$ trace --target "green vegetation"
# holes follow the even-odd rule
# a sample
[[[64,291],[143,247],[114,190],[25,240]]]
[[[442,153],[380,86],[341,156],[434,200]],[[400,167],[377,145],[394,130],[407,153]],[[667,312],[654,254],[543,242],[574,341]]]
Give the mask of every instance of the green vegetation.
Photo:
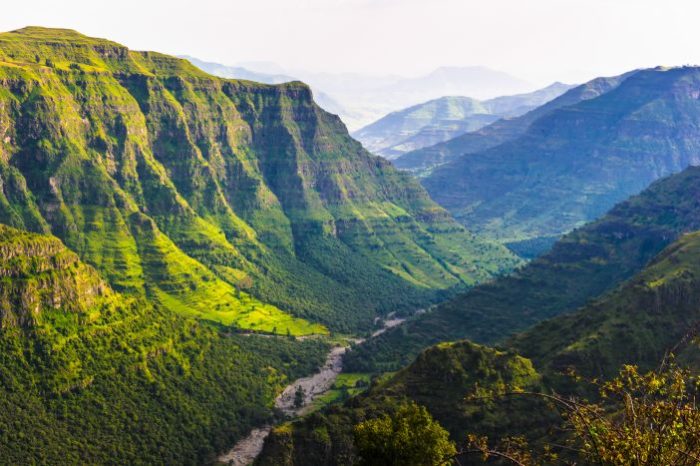
[[[0,455],[7,464],[60,463],[75,464],[83,463],[176,464],[208,462],[257,424],[272,419],[271,406],[275,395],[288,381],[312,372],[323,363],[328,345],[319,340],[299,342],[283,338],[225,336],[219,327],[180,316],[144,300],[117,293],[106,284],[93,268],[84,264],[56,238],[24,232],[0,225],[0,391]]]
[[[517,266],[520,260],[502,246],[473,236],[434,203],[418,183],[362,149],[348,134],[341,122],[315,105],[308,87],[297,82],[275,86],[215,78],[179,59],[152,52],[135,52],[113,42],[84,36],[74,31],[31,27],[0,35],[0,278],[0,458],[11,464],[55,463],[198,464],[210,462],[254,426],[273,421],[274,396],[291,380],[310,373],[321,365],[328,350],[326,334],[369,331],[376,316],[427,305]],[[298,341],[293,336],[314,334],[322,337]]]
[[[520,400],[508,400],[485,407],[468,400],[468,395],[509,386],[516,386],[534,391],[541,389],[541,378],[529,360],[509,352],[499,351],[467,342],[441,344],[427,350],[410,366],[383,380],[375,380],[369,390],[340,404],[333,404],[302,419],[274,429],[266,443],[256,465],[300,464],[348,465],[357,463],[361,454],[357,449],[354,426],[369,422],[368,426],[388,427],[390,419],[398,419],[398,414],[407,404],[423,406],[436,421],[448,431],[453,441],[460,441],[477,425],[482,426],[481,434],[497,438],[524,429],[540,434],[545,432],[540,426],[552,416],[539,404],[532,405]]]
[[[601,403],[591,403],[574,398],[567,398],[556,395],[541,395],[552,402],[563,412],[565,428],[570,432],[566,445],[548,443],[535,449],[528,445],[524,439],[502,439],[497,446],[490,446],[486,437],[471,435],[466,452],[477,453],[484,459],[504,460],[522,466],[559,463],[575,465],[582,461],[586,464],[600,464],[613,466],[640,465],[697,465],[700,452],[700,412],[696,407],[697,381],[686,371],[672,365],[643,375],[633,366],[624,366],[618,377],[601,385],[599,396]]]
[[[478,456],[505,452],[527,464],[549,464],[555,453],[561,463],[574,459],[571,448],[579,449],[582,458],[605,464],[625,464],[630,454],[639,455],[639,464],[685,464],[689,459],[674,449],[682,447],[697,449],[697,416],[693,403],[695,380],[687,376],[696,374],[699,366],[697,339],[700,308],[700,213],[696,203],[700,188],[700,168],[692,168],[658,182],[643,193],[616,207],[604,218],[565,237],[551,252],[517,273],[515,277],[532,276],[531,286],[521,285],[519,299],[525,303],[554,296],[566,296],[596,276],[607,277],[608,284],[579,307],[535,325],[501,343],[499,350],[464,341],[438,344],[422,351],[409,366],[373,384],[367,392],[287,425],[283,432],[273,432],[258,464],[303,464],[301,458],[310,457],[327,466],[357,463],[356,446],[348,426],[387,415],[407,398],[426,408],[460,447],[470,438],[473,464],[481,464]],[[365,344],[354,350],[371,356],[385,350],[374,361],[386,361],[417,342],[426,342],[438,328],[437,339],[450,334],[448,328],[470,328],[456,317],[449,321],[441,313],[457,307],[441,307],[408,323],[407,328],[387,332],[386,347]],[[487,289],[493,289],[493,303],[499,298],[504,308],[519,296],[508,294],[502,283],[518,283],[509,277],[478,288],[461,299],[463,303]],[[607,444],[594,446],[581,414],[593,416],[594,434]],[[573,405],[579,418],[573,420],[569,411],[562,419],[557,400]],[[559,295],[554,294],[555,279],[538,279],[548,269],[559,274]],[[690,371],[670,369],[668,356],[675,353],[677,363]],[[410,338],[419,331],[426,332],[404,347],[399,337]],[[351,352],[347,366],[362,365]],[[499,444],[488,443],[484,439],[503,439]],[[565,445],[564,451],[544,446]],[[643,377],[637,372],[658,369]],[[491,335],[477,328],[474,335]],[[323,440],[312,435],[323,430]],[[670,239],[676,241],[657,252]],[[621,277],[622,270],[634,276]],[[514,320],[504,322],[515,327]]]
[[[578,373],[591,377],[613,377],[623,364],[632,363],[645,370],[653,369],[677,343],[684,341],[700,319],[700,295],[698,286],[700,282],[700,233],[695,232],[682,237],[657,256],[651,264],[629,281],[574,313],[543,322],[525,333],[515,336],[508,344],[520,353],[532,359],[540,367],[546,367],[553,372],[565,372],[572,366]],[[694,347],[675,348],[679,358],[693,359]]]
[[[428,305],[518,265],[519,260],[502,246],[474,237],[432,201],[418,183],[362,149],[348,134],[341,122],[315,105],[309,88],[298,81],[275,86],[212,77],[183,60],[151,52],[135,52],[107,40],[90,38],[73,31],[31,27],[0,35],[0,179],[0,222],[23,229],[56,235],[83,260],[96,268],[117,291],[151,300],[176,313],[259,332],[302,335],[332,331],[348,333],[369,330],[376,315]]]
[[[700,229],[700,211],[695,202],[700,194],[700,169],[691,167],[681,173],[656,182],[642,193],[618,205],[602,218],[563,237],[547,253],[511,275],[479,287],[440,306],[436,309],[355,348],[346,358],[348,370],[371,372],[394,370],[411,362],[422,349],[438,342],[465,338],[484,343],[495,343],[548,318],[572,311],[639,272],[662,249],[684,232]]]
[[[340,373],[334,383],[328,391],[314,400],[314,406],[318,408],[324,407],[330,404],[335,403],[343,402],[353,396],[359,395],[369,388],[371,381],[371,374],[363,373]]]
[[[640,191],[659,178],[679,172],[698,161],[695,139],[700,123],[700,104],[694,92],[700,82],[700,67],[658,68],[637,71],[626,77],[619,85],[595,97],[549,111],[533,121],[519,137],[486,150],[463,155],[437,168],[422,181],[432,198],[452,213],[456,219],[480,234],[507,242],[563,234],[600,216],[615,204]]]
[[[425,408],[412,403],[408,403],[401,406],[390,415],[386,415],[361,422],[354,429],[354,442],[359,454],[359,464],[366,466],[438,466],[450,460],[457,452],[454,443],[449,440],[449,434],[433,419]]]

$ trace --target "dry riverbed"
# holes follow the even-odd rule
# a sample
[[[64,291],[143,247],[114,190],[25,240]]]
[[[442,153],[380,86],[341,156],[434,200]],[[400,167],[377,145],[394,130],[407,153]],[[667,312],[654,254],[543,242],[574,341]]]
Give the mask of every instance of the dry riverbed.
[[[333,347],[329,353],[323,367],[316,373],[310,376],[298,379],[286,387],[280,395],[275,399],[275,406],[290,417],[302,416],[312,409],[312,402],[331,388],[343,368],[343,356],[349,347]],[[253,429],[248,436],[236,443],[232,449],[218,458],[219,462],[234,466],[247,466],[251,464],[262,450],[265,439],[273,427],[268,425]],[[389,316],[382,328],[372,333],[371,338],[376,337],[391,328],[402,323],[407,319]],[[295,407],[295,396],[299,386],[304,391],[304,401],[300,407]],[[359,343],[365,340],[359,339],[354,342]]]

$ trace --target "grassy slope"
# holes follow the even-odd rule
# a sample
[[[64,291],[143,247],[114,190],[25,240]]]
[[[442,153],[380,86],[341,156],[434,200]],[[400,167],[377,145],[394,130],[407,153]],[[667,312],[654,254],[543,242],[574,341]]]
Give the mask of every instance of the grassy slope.
[[[352,464],[353,452],[351,426],[368,417],[391,411],[396,403],[407,396],[426,407],[459,443],[468,431],[499,439],[505,435],[523,435],[538,444],[544,437],[550,442],[561,443],[557,429],[551,429],[561,417],[536,398],[509,397],[494,403],[472,403],[467,396],[492,387],[518,387],[529,391],[555,387],[557,393],[590,392],[589,384],[563,375],[572,370],[586,378],[607,378],[617,374],[622,364],[636,364],[644,371],[656,367],[668,352],[674,352],[682,363],[697,367],[700,353],[695,340],[700,323],[700,232],[695,231],[681,236],[662,251],[634,277],[572,313],[547,320],[504,342],[501,350],[482,347],[465,341],[439,344],[420,353],[415,361],[386,380],[375,383],[366,394],[276,430],[266,444],[259,464],[304,464],[303,457],[319,458],[319,464],[334,465]],[[658,183],[652,191],[656,198],[674,199],[678,201],[678,211],[654,212],[664,217],[667,224],[680,225],[678,214],[696,203],[700,169],[691,169]],[[636,220],[650,220],[649,228],[656,228],[648,199],[635,198],[629,204],[639,204],[633,209]],[[677,191],[662,188],[680,189],[687,197],[678,200]],[[686,225],[691,229],[699,228],[700,224]]]
[[[700,195],[700,168],[688,168],[684,172],[659,181],[640,194],[618,205],[602,218],[563,237],[550,252],[530,263],[512,275],[478,287],[397,329],[389,331],[361,346],[347,356],[347,369],[360,371],[393,370],[410,362],[421,349],[437,342],[465,338],[484,343],[494,343],[545,319],[573,310],[629,278],[642,269],[653,257],[682,233],[700,229],[700,210],[696,202]]]
[[[297,342],[291,340],[236,336],[224,338],[215,327],[176,315],[143,300],[116,293],[101,279],[95,270],[84,264],[55,237],[33,234],[0,226],[0,427],[0,455],[7,464],[57,463],[191,464],[209,461],[255,424],[268,420],[273,397],[286,381],[311,372],[323,362],[327,345],[319,341]]]
[[[546,321],[509,341],[508,346],[533,359],[537,365],[550,371],[564,372],[571,366],[582,374],[592,377],[609,377],[616,374],[621,365],[627,363],[639,364],[644,370],[655,368],[666,354],[679,344],[688,334],[695,335],[700,324],[700,232],[686,234],[658,255],[651,264],[631,280],[572,314]],[[684,346],[679,346],[679,351],[693,350]]]
[[[0,174],[5,189],[0,197],[0,222],[36,231],[52,232],[96,268],[120,291],[147,296],[179,312],[259,330],[298,333],[325,332],[324,328],[288,317],[286,313],[342,331],[367,329],[377,313],[421,306],[515,265],[518,261],[504,248],[473,237],[433,203],[418,184],[367,153],[349,135],[340,121],[314,105],[309,89],[298,82],[275,86],[213,78],[184,61],[152,52],[134,52],[106,40],[89,38],[72,31],[28,28],[0,35]]]

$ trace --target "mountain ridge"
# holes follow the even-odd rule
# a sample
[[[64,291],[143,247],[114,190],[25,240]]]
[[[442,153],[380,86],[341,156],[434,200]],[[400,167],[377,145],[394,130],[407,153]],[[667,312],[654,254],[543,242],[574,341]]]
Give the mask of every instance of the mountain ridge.
[[[31,28],[0,35],[0,72],[6,91],[0,95],[0,172],[4,188],[0,201],[0,220],[11,225],[55,234],[120,290],[145,295],[180,313],[198,312],[207,319],[268,332],[316,332],[302,322],[285,320],[284,312],[340,331],[371,327],[375,314],[440,299],[443,294],[485,279],[518,261],[497,245],[476,238],[453,221],[414,181],[366,152],[350,138],[340,120],[314,105],[309,87],[299,82],[271,85],[219,79],[201,71],[186,61],[153,52],[133,52],[118,44],[68,32]],[[232,321],[231,312],[246,311]]]
[[[441,143],[404,154],[393,162],[398,168],[415,172],[420,175],[427,174],[435,167],[451,161],[465,154],[482,151],[515,139],[523,134],[532,122],[553,110],[595,97],[612,89],[635,71],[618,76],[606,78],[597,78],[573,88],[556,98],[516,118],[505,118],[486,126],[480,130],[462,135]]]
[[[546,87],[530,93],[499,97],[486,100],[479,100],[468,97],[456,96],[445,96],[393,112],[370,124],[352,133],[353,137],[361,141],[368,150],[391,160],[399,158],[408,152],[445,141],[464,133],[475,131],[501,118],[516,117],[557,97],[572,86],[560,83],[554,83]]]
[[[700,82],[700,69],[695,67],[657,68],[638,71],[628,76],[619,85],[596,97],[568,106],[560,107],[538,118],[518,138],[487,150],[462,156],[436,169],[422,181],[433,197],[461,221],[470,224],[478,232],[510,241],[562,234],[602,214],[616,203],[640,191],[657,179],[700,163],[697,152],[700,136],[700,108],[696,98]]]

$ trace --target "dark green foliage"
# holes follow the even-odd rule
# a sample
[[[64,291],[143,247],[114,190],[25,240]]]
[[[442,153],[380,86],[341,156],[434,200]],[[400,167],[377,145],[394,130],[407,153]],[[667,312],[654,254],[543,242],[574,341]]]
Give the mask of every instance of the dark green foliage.
[[[559,238],[556,236],[551,236],[547,237],[541,237],[507,243],[505,243],[506,247],[518,256],[528,260],[531,260],[540,256],[549,251]]]
[[[354,442],[360,458],[359,464],[365,466],[437,466],[449,461],[457,452],[454,443],[449,440],[449,434],[433,419],[425,408],[414,403],[407,403],[402,405],[393,414],[366,420],[354,427]]]
[[[271,419],[270,405],[277,391],[289,381],[313,371],[323,362],[328,345],[320,340],[299,341],[224,334],[221,328],[180,316],[145,301],[116,293],[105,284],[94,269],[85,265],[56,238],[23,232],[0,225],[0,440],[0,456],[6,464],[60,463],[67,464],[195,464],[210,461],[254,425]]]
[[[368,392],[350,399],[343,405],[334,405],[300,420],[275,428],[266,443],[257,465],[346,465],[355,464],[360,460],[353,426],[375,419],[382,426],[389,427],[389,419],[399,419],[407,402],[424,407],[435,420],[448,431],[452,440],[458,443],[463,441],[467,432],[477,431],[481,434],[497,437],[527,430],[535,440],[545,434],[542,426],[556,416],[536,400],[505,400],[485,406],[469,399],[483,391],[496,390],[511,386],[529,390],[540,390],[541,384],[540,377],[529,360],[508,352],[503,352],[465,342],[442,344],[427,350],[411,365],[383,381],[374,381]],[[372,438],[366,438],[369,446],[374,447]],[[371,462],[374,456],[368,453],[364,456]]]
[[[565,373],[570,367],[587,377],[613,377],[623,364],[635,364],[643,370],[654,369],[672,348],[680,357],[697,366],[697,350],[694,345],[686,346],[687,340],[697,335],[700,313],[700,233],[686,234],[658,255],[651,264],[631,280],[572,314],[545,321],[508,342],[508,346],[533,359],[538,366],[556,373]]]
[[[655,257],[653,261],[632,279],[573,313],[548,320],[505,342],[506,351],[499,351],[465,342],[440,344],[423,351],[411,365],[372,387],[368,393],[350,400],[341,407],[332,407],[310,419],[299,421],[288,426],[284,436],[273,435],[264,452],[266,459],[286,457],[288,464],[303,464],[297,459],[323,452],[346,453],[340,458],[352,458],[346,424],[377,416],[382,408],[391,413],[391,406],[406,397],[426,407],[432,416],[451,433],[453,439],[463,442],[468,432],[494,439],[513,436],[522,437],[539,448],[544,443],[563,445],[569,440],[553,401],[537,394],[555,391],[565,403],[572,394],[595,396],[596,390],[587,380],[603,381],[613,378],[624,364],[633,364],[643,370],[657,367],[671,353],[678,354],[677,362],[696,370],[699,366],[697,339],[700,316],[700,231],[683,236]],[[617,387],[619,383],[647,384],[662,398],[634,398],[640,405],[631,408],[624,392],[615,392],[615,396],[623,396],[626,419],[632,416],[666,419],[675,415],[666,404],[667,386],[654,382],[655,374],[642,378],[628,368],[624,377],[602,387]],[[599,433],[637,449],[644,445],[636,436],[609,429]],[[322,446],[309,440],[309,431],[324,426],[330,440]],[[619,423],[617,417],[604,416],[595,408],[585,408],[602,426]],[[660,431],[646,421],[634,428],[656,439]],[[323,464],[352,464],[352,460],[332,461],[325,459]],[[585,425],[577,425],[578,433],[590,434]],[[694,422],[675,427],[694,429]],[[693,437],[684,434],[679,438],[681,443]],[[581,418],[571,418],[575,425]],[[565,458],[572,453],[564,449]],[[650,400],[654,405],[643,405]]]
[[[394,370],[410,362],[423,348],[441,341],[468,338],[478,342],[494,343],[543,320],[575,309],[639,272],[657,253],[683,233],[700,229],[700,168],[688,168],[684,172],[659,181],[640,194],[618,205],[602,218],[565,236],[555,244],[550,252],[530,263],[512,275],[479,287],[396,329],[390,331],[358,347],[346,356],[348,370],[363,372]]]

